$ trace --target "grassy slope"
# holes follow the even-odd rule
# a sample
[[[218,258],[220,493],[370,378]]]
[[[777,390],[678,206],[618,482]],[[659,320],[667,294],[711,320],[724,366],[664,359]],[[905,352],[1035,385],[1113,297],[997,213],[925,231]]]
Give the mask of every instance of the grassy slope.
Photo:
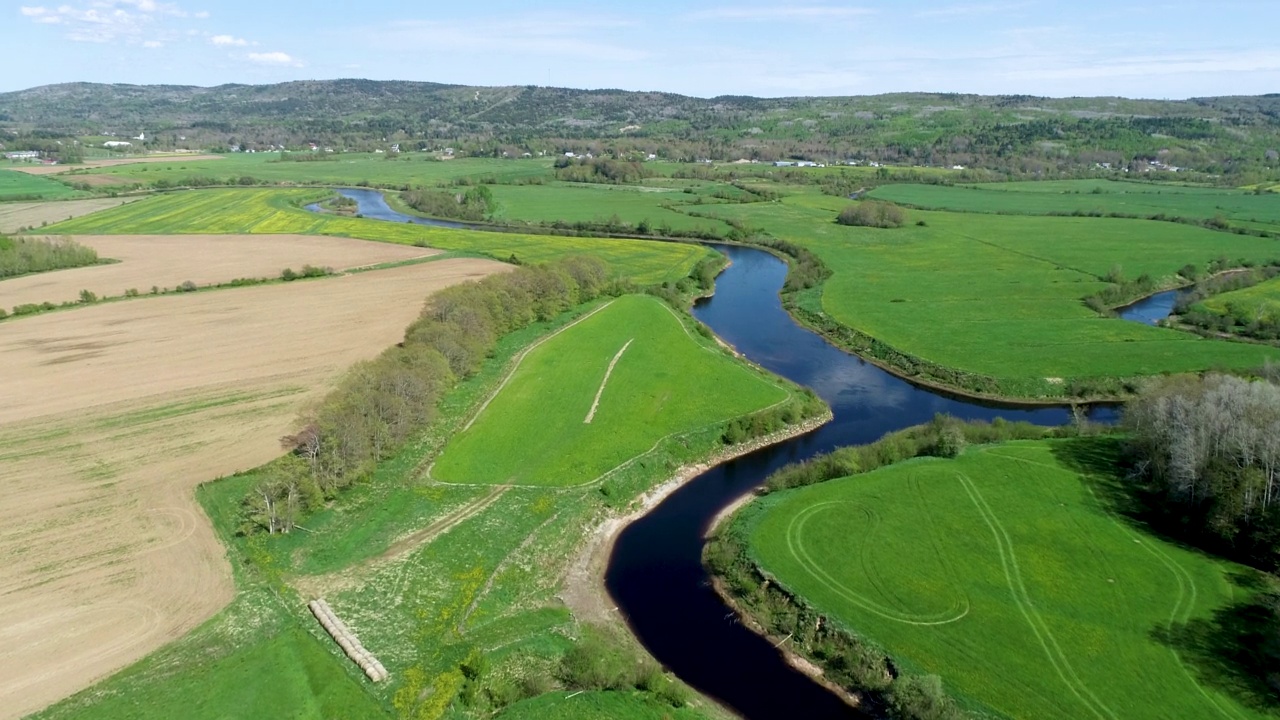
[[[517,371],[471,427],[451,439],[433,469],[432,476],[444,482],[554,486],[572,486],[590,482],[621,463],[644,452],[668,434],[731,419],[785,400],[788,392],[740,366],[705,339],[695,340],[662,302],[649,296],[625,296],[527,355]],[[611,372],[592,423],[584,422],[611,361],[624,346],[628,348]],[[527,449],[532,447],[540,449],[532,458]]]
[[[310,531],[253,540],[235,536],[241,498],[261,478],[255,471],[203,485],[197,495],[229,549],[240,593],[233,605],[193,634],[42,714],[40,718],[163,717],[217,718],[263,716],[282,706],[260,689],[270,680],[283,703],[294,699],[301,718],[396,716],[397,694],[415,697],[445,679],[472,650],[484,651],[492,669],[484,678],[485,687],[517,685],[524,676],[547,676],[578,634],[575,620],[559,598],[564,574],[590,528],[683,465],[698,462],[722,447],[720,425],[688,433],[681,441],[669,441],[595,489],[513,488],[469,518],[458,511],[489,494],[489,489],[425,481],[422,471],[458,426],[496,389],[518,351],[590,308],[581,308],[550,323],[539,324],[504,337],[481,371],[445,397],[438,422],[329,507],[304,521]],[[618,717],[694,717],[694,710],[660,709],[653,700],[637,693],[590,694],[569,699],[559,691],[512,709],[513,717],[575,717],[597,706]],[[392,674],[389,683],[372,687],[322,632],[303,605],[315,593],[322,594]],[[406,549],[391,560],[377,561],[397,540],[443,520],[457,520],[449,529]],[[528,444],[519,460],[531,464],[544,456],[543,448]],[[595,449],[578,446],[565,449],[570,463]],[[179,689],[186,705],[175,711]],[[563,347],[569,357],[579,354],[575,347]],[[246,680],[246,667],[258,674]]]
[[[1241,191],[1096,180],[1036,183],[1010,183],[970,186],[949,186],[908,184],[883,186],[871,192],[870,196],[925,208],[983,213],[1037,214],[1083,212],[1118,213],[1145,217],[1161,214],[1171,217],[1207,219],[1220,215],[1234,222],[1280,225],[1280,198],[1272,194],[1258,195]]]
[[[1280,278],[1275,278],[1251,287],[1214,296],[1203,301],[1203,305],[1215,312],[1222,313],[1228,312],[1228,305],[1249,309],[1251,315],[1256,313],[1260,316],[1273,316],[1280,317]]]
[[[618,720],[688,720],[703,717],[701,713],[688,709],[678,709],[624,693],[608,692],[591,692],[580,694],[572,698],[565,698],[566,693],[549,694],[516,704],[499,714],[496,720],[598,720],[603,717]]]
[[[61,183],[46,177],[32,175],[22,172],[0,169],[0,201],[18,197],[29,200],[34,197],[46,200],[75,198],[86,195]]]
[[[1008,387],[1044,391],[1041,378],[1128,376],[1224,367],[1254,368],[1276,353],[1263,348],[1206,340],[1189,334],[1096,316],[1081,301],[1105,286],[1100,278],[1118,264],[1129,278],[1144,273],[1169,280],[1185,262],[1204,263],[1222,253],[1263,260],[1280,250],[1280,243],[1169,223],[1123,219],[1019,217],[916,211],[909,212],[910,222],[926,221],[926,227],[911,225],[893,230],[843,227],[831,221],[847,200],[813,195],[795,195],[776,203],[716,207],[717,214],[739,217],[776,235],[811,248],[835,272],[822,289],[821,309],[843,324],[863,330],[897,348],[946,365],[1009,380]]]
[[[693,217],[663,206],[692,204],[700,195],[664,188],[660,191],[642,190],[632,186],[619,186],[559,183],[549,185],[495,186],[491,188],[497,202],[496,219],[538,222],[606,222],[615,216],[624,223],[634,226],[646,220],[655,231],[664,226],[679,230],[703,230],[721,234],[730,229],[721,222]]]
[[[315,197],[318,190],[232,189],[173,192],[48,227],[45,232],[67,234],[197,234],[286,233],[333,235],[407,244],[420,244],[443,249],[480,253],[504,260],[514,255],[522,262],[534,263],[574,254],[595,254],[607,261],[616,272],[643,284],[677,280],[685,276],[697,261],[710,253],[695,245],[629,240],[604,240],[511,233],[493,233],[443,229],[349,217],[339,217],[308,212],[294,205]]]
[[[1091,442],[1022,442],[972,449],[957,460],[919,459],[860,476],[769,496],[737,521],[749,523],[751,552],[766,570],[846,627],[883,645],[891,656],[914,671],[936,673],[968,704],[1018,718],[1261,718],[1215,686],[1210,667],[1185,664],[1158,636],[1192,619],[1205,618],[1240,595],[1242,569],[1159,540],[1111,513],[1102,501],[1113,478],[1082,478],[1065,459]]]

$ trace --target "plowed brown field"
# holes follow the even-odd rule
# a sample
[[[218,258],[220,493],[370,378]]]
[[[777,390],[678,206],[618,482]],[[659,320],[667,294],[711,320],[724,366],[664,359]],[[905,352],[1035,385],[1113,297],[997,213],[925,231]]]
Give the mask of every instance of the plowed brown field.
[[[281,453],[278,441],[300,409],[320,397],[346,368],[398,341],[428,294],[448,285],[507,269],[487,260],[451,259],[316,281],[162,297],[88,307],[0,324],[0,489],[0,717],[19,717],[70,694],[192,629],[230,601],[234,588],[221,545],[192,495],[196,484],[264,463]]]
[[[168,236],[148,235],[140,236],[77,236],[72,239],[96,250],[101,258],[121,260],[116,263],[41,273],[0,281],[0,307],[10,309],[17,304],[76,301],[81,291],[87,289],[102,297],[122,296],[128,288],[147,293],[152,286],[171,289],[188,280],[202,286],[243,278],[277,278],[286,266],[298,271],[304,264],[340,270],[430,256],[440,251],[408,246],[332,237],[289,235],[190,235]]]

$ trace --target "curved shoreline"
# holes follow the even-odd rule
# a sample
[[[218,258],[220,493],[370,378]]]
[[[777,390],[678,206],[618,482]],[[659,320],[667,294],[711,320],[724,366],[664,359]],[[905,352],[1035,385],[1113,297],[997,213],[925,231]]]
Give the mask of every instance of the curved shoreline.
[[[829,408],[822,415],[748,442],[730,447],[712,455],[701,462],[679,467],[668,480],[654,487],[634,500],[626,514],[607,517],[587,533],[586,540],[567,569],[561,599],[579,621],[597,622],[623,628],[634,645],[643,650],[643,646],[626,620],[615,614],[618,605],[606,587],[605,576],[615,542],[624,529],[647,515],[680,488],[711,469],[756,451],[812,432],[834,419]],[[752,492],[736,500],[754,497]]]

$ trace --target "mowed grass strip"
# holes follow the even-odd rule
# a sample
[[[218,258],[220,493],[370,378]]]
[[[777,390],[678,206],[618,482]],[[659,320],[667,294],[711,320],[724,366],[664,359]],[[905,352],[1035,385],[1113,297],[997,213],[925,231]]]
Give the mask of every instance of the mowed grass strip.
[[[26,200],[39,199],[49,200],[73,198],[86,195],[54,180],[48,178],[10,170],[0,169],[0,201],[11,199],[22,199]]]
[[[309,212],[298,205],[324,197],[325,191],[290,189],[218,189],[168,193],[96,214],[59,223],[43,231],[52,234],[297,234],[330,235],[478,253],[506,261],[513,256],[523,263],[538,263],[570,255],[592,254],[604,259],[615,273],[643,284],[673,282],[685,277],[697,262],[712,252],[698,245],[621,239],[599,239],[445,229],[351,217],[342,217]]]
[[[861,475],[768,496],[734,522],[746,523],[751,554],[766,571],[841,625],[881,645],[898,662],[914,672],[936,673],[967,704],[1014,718],[1104,719],[1223,718],[1238,720],[1268,716],[1244,706],[1203,678],[1223,679],[1214,668],[1189,663],[1160,638],[1251,594],[1234,584],[1245,570],[1164,542],[1108,512],[1102,503],[1108,488],[1101,480],[1083,478],[1067,464],[1085,445],[1106,440],[1020,442],[974,449],[955,460],[918,459]]]
[[[1218,255],[1263,261],[1280,255],[1280,241],[1223,233],[1179,224],[1130,219],[1004,216],[908,210],[909,226],[890,230],[843,227],[832,222],[847,200],[813,195],[796,195],[779,203],[717,206],[713,212],[741,220],[813,250],[834,273],[821,289],[821,310],[843,324],[863,331],[903,351],[944,365],[1001,379],[1011,388],[1055,378],[1123,377],[1202,370],[1214,367],[1253,368],[1278,355],[1275,349],[1204,339],[1188,333],[1100,316],[1085,306],[1082,300],[1107,286],[1102,279],[1117,265],[1128,279],[1145,273],[1173,285],[1177,269],[1190,262],[1202,267]]]
[[[588,483],[621,464],[650,450],[664,437],[741,416],[784,400],[789,393],[689,332],[679,318],[655,297],[625,296],[531,351],[470,427],[449,441],[431,472],[434,478],[445,482],[568,487]],[[630,341],[601,391],[599,405],[589,425],[585,421],[612,359]]]

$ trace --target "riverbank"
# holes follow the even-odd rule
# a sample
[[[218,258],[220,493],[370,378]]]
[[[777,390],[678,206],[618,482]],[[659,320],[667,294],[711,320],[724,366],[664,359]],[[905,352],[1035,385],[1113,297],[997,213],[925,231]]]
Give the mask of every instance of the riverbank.
[[[627,637],[634,637],[605,586],[605,574],[617,539],[623,530],[646,515],[683,486],[713,468],[761,449],[804,435],[821,427],[834,418],[829,410],[820,416],[745,443],[727,448],[701,462],[679,468],[672,477],[635,500],[626,515],[608,517],[588,533],[580,550],[566,573],[561,599],[579,621],[613,626],[627,631]]]

